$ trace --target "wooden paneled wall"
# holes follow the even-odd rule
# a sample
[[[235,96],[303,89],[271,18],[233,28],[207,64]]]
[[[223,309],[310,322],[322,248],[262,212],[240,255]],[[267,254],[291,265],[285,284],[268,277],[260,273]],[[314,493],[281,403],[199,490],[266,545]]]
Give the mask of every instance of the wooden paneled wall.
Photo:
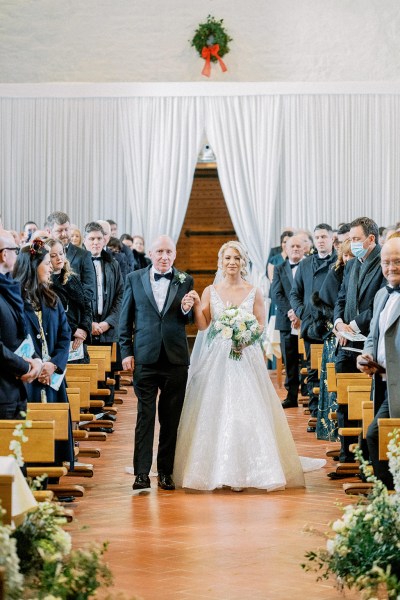
[[[217,268],[217,257],[219,248],[227,241],[237,238],[227,208],[220,184],[216,168],[200,168],[196,169],[189,203],[183,227],[177,245],[177,254],[176,265],[178,269],[190,273],[194,279],[196,291],[201,295],[205,287],[213,282]],[[188,329],[188,335],[195,334],[197,328],[192,327]]]
[[[200,294],[206,286],[213,281],[217,267],[217,257],[218,251],[222,244],[231,239],[237,239],[225,202],[219,181],[216,169],[204,169],[198,168],[196,170],[187,212],[179,240],[177,244],[177,257],[176,264],[177,268],[190,273],[194,277],[196,289]]]

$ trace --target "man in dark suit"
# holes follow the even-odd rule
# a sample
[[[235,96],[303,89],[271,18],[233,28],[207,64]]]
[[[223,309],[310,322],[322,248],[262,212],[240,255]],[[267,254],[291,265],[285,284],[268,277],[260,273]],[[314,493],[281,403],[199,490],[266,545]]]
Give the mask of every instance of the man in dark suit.
[[[334,329],[340,344],[336,359],[336,373],[357,372],[357,353],[346,348],[363,349],[363,342],[350,341],[340,334],[353,335],[359,333],[368,337],[372,317],[374,296],[386,282],[381,267],[380,254],[381,248],[377,242],[379,235],[378,226],[373,220],[367,217],[362,217],[354,220],[350,225],[351,250],[355,257],[346,264],[343,280],[334,309]],[[341,442],[340,462],[354,462],[354,456],[349,449],[350,444],[358,442],[356,438],[346,436]],[[337,410],[338,428],[348,426],[347,405],[339,405]]]
[[[71,229],[69,216],[65,213],[58,211],[52,213],[47,217],[45,227],[48,233],[51,237],[60,241],[63,245],[66,251],[66,256],[72,269],[79,279],[82,284],[86,298],[91,302],[96,288],[96,278],[90,254],[86,250],[71,243]]]
[[[314,230],[314,243],[316,252],[301,261],[295,276],[292,289],[290,293],[290,302],[294,312],[295,316],[301,320],[301,334],[304,339],[308,366],[307,383],[309,398],[309,407],[311,416],[316,418],[318,410],[318,397],[313,392],[313,388],[319,384],[317,369],[311,369],[309,365],[310,357],[310,344],[307,338],[307,331],[312,321],[310,310],[311,295],[320,289],[326,277],[330,267],[336,260],[337,256],[333,248],[333,232],[331,226],[323,223],[316,226]],[[306,431],[312,432],[315,431],[315,427],[309,426]]]
[[[19,249],[16,245],[13,237],[8,231],[0,230],[0,237],[0,419],[21,419],[20,411],[26,411],[26,391],[23,383],[30,383],[38,377],[43,365],[39,358],[23,358],[16,355],[15,351],[25,339],[27,333],[25,323],[24,305],[20,291],[20,284],[12,279],[10,275],[14,267]]]
[[[373,393],[375,417],[367,432],[367,442],[369,454],[374,470],[374,475],[383,481],[390,490],[394,487],[392,475],[389,470],[388,461],[379,461],[379,433],[378,422],[379,418],[400,418],[400,381],[398,376],[400,360],[400,238],[391,238],[383,245],[381,253],[381,263],[383,275],[388,280],[388,285],[378,291],[374,299],[373,314],[369,334],[364,346],[362,355],[357,357],[357,365],[360,370],[373,376]]]
[[[158,408],[160,428],[157,462],[159,487],[166,490],[176,489],[172,477],[177,431],[184,399],[189,361],[188,347],[185,329],[194,300],[187,294],[193,287],[192,277],[173,268],[176,252],[175,244],[168,236],[162,236],[153,242],[150,252],[151,266],[131,273],[127,276],[120,318],[120,343],[124,370],[134,371],[134,387],[138,402],[138,411],[135,435],[134,468],[136,477],[132,488],[136,490],[150,488],[149,472],[151,468],[157,396],[160,389]]]
[[[276,320],[276,329],[280,331],[280,337],[281,347],[286,374],[285,383],[285,387],[287,391],[287,397],[282,404],[283,408],[298,407],[299,374],[298,329],[300,326],[300,321],[295,315],[291,307],[289,298],[292,287],[295,274],[300,262],[304,256],[304,244],[300,236],[289,237],[286,243],[286,248],[287,258],[284,263],[275,267],[271,291],[272,301],[277,305]]]

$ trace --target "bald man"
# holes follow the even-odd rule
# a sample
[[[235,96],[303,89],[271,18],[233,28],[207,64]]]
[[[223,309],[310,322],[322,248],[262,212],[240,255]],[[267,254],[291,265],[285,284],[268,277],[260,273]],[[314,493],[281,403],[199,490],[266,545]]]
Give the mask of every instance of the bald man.
[[[12,279],[11,274],[16,261],[19,250],[11,233],[1,229],[0,234],[0,419],[16,419],[21,418],[20,411],[26,411],[26,392],[23,383],[30,383],[39,376],[42,366],[42,361],[38,358],[22,358],[16,355],[15,351],[25,339],[26,335],[24,306],[20,290],[20,284]]]
[[[399,375],[400,353],[400,238],[394,238],[387,241],[383,246],[381,252],[381,266],[383,275],[389,284],[378,291],[374,299],[373,314],[369,335],[364,345],[363,352],[357,359],[357,366],[359,370],[373,376],[373,393],[375,417],[367,432],[367,442],[369,454],[374,470],[374,474],[385,483],[389,489],[393,489],[393,479],[388,467],[388,462],[379,460],[378,418],[400,418],[400,382]]]
[[[152,263],[147,268],[132,272],[127,276],[120,318],[120,343],[124,370],[134,371],[134,387],[138,402],[138,413],[135,434],[134,467],[136,478],[132,489],[137,490],[150,488],[149,473],[152,465],[153,445],[157,395],[160,390],[158,409],[160,430],[157,460],[159,487],[165,490],[176,489],[172,477],[177,432],[185,394],[189,361],[188,347],[185,329],[194,300],[186,294],[194,287],[191,275],[177,271],[173,266],[176,255],[176,248],[172,239],[164,235],[154,240],[149,253]]]

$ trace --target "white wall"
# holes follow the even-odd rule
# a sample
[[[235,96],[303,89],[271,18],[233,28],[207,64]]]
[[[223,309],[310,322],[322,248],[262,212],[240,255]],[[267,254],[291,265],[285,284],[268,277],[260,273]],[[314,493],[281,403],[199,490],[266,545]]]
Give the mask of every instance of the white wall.
[[[338,81],[399,80],[400,13],[398,0],[204,0],[197,2],[184,0],[0,0],[0,83],[45,82],[188,81],[200,81],[203,62],[188,43],[199,23],[205,21],[208,13],[223,20],[232,39],[231,52],[225,57],[229,71],[223,75],[214,64],[211,80],[216,81]]]

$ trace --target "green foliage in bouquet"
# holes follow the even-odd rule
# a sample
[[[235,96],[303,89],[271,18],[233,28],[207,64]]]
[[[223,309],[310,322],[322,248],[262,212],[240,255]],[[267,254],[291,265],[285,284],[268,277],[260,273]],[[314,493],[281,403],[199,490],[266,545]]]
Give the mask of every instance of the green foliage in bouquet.
[[[369,466],[363,458],[360,450],[355,451],[360,467],[368,480],[374,484],[367,502],[363,499],[355,505],[348,505],[343,508],[343,516],[331,524],[331,530],[324,549],[309,552],[305,555],[309,562],[301,566],[306,570],[318,572],[318,580],[327,579],[331,576],[335,576],[338,588],[354,588],[362,592],[364,598],[374,598],[383,591],[386,598],[400,598],[400,432],[396,429],[388,446],[389,466],[394,478],[395,492],[390,494],[384,484],[369,473]]]
[[[243,349],[261,340],[262,332],[256,317],[252,314],[236,306],[231,306],[226,309],[212,322],[208,331],[207,337],[209,344],[218,335],[227,340],[231,340],[231,350],[228,358],[235,360],[241,360]]]
[[[112,585],[112,575],[107,565],[103,563],[102,558],[108,544],[92,545],[89,549],[71,550],[71,536],[60,527],[66,522],[62,507],[53,503],[44,502],[38,504],[35,510],[27,514],[22,524],[13,531],[9,526],[2,525],[0,513],[0,566],[5,567],[5,600],[89,600],[98,588]]]
[[[191,41],[191,46],[195,47],[199,55],[202,56],[202,51],[204,47],[211,46],[215,44],[219,44],[219,56],[221,57],[229,52],[229,43],[233,40],[227,33],[223,25],[223,18],[219,21],[210,15],[208,15],[206,22],[199,25],[195,32],[194,36]],[[218,59],[215,56],[211,56],[211,61],[216,63]]]

